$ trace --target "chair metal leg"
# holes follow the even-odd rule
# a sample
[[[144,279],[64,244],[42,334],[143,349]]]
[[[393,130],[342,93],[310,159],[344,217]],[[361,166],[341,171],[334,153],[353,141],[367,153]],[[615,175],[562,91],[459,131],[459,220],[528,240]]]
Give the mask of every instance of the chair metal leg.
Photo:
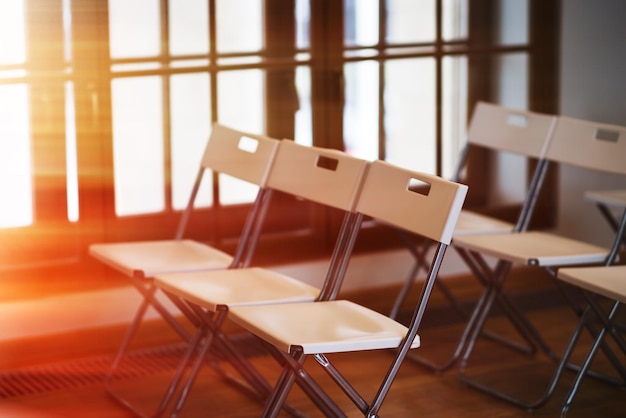
[[[512,264],[504,261],[499,262],[493,270],[488,266],[485,260],[480,254],[473,252],[467,252],[462,249],[458,249],[460,253],[465,254],[469,265],[475,266],[472,271],[478,277],[485,287],[492,287],[495,291],[495,301],[507,316],[511,323],[522,338],[526,341],[526,345],[524,346],[512,341],[490,333],[486,333],[481,327],[481,335],[484,335],[493,340],[527,355],[534,355],[539,347],[550,356],[554,356],[550,348],[545,344],[537,331],[519,310],[516,305],[504,291],[504,283],[512,267]],[[491,306],[482,308],[490,311]],[[490,306],[493,302],[486,302]]]
[[[173,399],[176,390],[182,381],[185,370],[190,363],[193,357],[193,353],[202,348],[202,340],[206,338],[206,330],[200,329],[196,334],[184,356],[181,361],[180,365],[173,378],[155,413],[151,417],[161,417]]]
[[[298,368],[304,362],[305,354],[299,351],[293,354],[293,359],[289,359],[289,355],[285,356],[286,363],[272,393],[268,399],[262,414],[262,418],[273,418],[277,417],[281,407],[285,404],[287,396],[293,385],[296,379],[296,372],[292,369],[293,365],[289,363],[292,360],[298,363]]]
[[[626,352],[626,342],[621,337],[619,333],[620,329],[623,333],[623,328],[619,327],[624,324],[609,324],[606,320],[602,309],[594,298],[587,292],[581,291],[578,289],[585,299],[587,303],[584,307],[578,306],[577,301],[572,298],[566,290],[564,283],[556,279],[556,272],[553,277],[559,289],[566,300],[580,319],[587,308],[596,312],[596,317],[600,319],[600,322],[604,322],[604,326],[610,326],[616,328],[611,330],[611,334],[622,350]],[[607,358],[622,377],[626,382],[626,371],[615,354],[606,344],[602,343],[600,347]],[[605,380],[612,384],[613,380],[602,374],[589,370],[588,375],[599,380]],[[594,341],[599,333],[590,321],[586,321],[586,327]],[[569,364],[568,369],[578,372],[580,367],[574,364]]]
[[[479,382],[467,376],[464,372],[467,366],[471,352],[472,343],[468,344],[459,367],[459,376],[462,382],[468,386],[510,403],[514,405],[529,411],[535,410],[545,405],[553,395],[557,385],[562,375],[565,370],[571,370],[580,371],[580,367],[569,362],[572,353],[578,341],[583,329],[587,329],[592,335],[597,336],[599,335],[590,323],[590,309],[588,308],[580,314],[578,324],[571,334],[564,352],[560,358],[552,356],[547,356],[556,361],[556,365],[552,375],[548,381],[545,390],[541,396],[534,400],[527,400],[519,398]],[[614,380],[604,375],[587,371],[588,375],[601,380],[610,382],[614,382]],[[610,353],[610,350],[605,345],[604,349]]]
[[[409,291],[413,285],[416,279],[418,273],[421,268],[421,264],[419,261],[415,261],[395,301],[389,314],[389,318],[396,319],[401,308],[408,295]]]
[[[202,326],[197,332],[202,335],[202,342],[197,353],[196,361],[193,362],[187,378],[181,390],[178,398],[170,416],[172,418],[178,417],[188,396],[192,386],[196,379],[201,366],[203,363],[212,342],[213,336],[206,327]],[[189,362],[188,362],[183,365],[183,369],[186,367]]]
[[[463,368],[460,369],[459,374],[461,381],[468,386],[510,403],[523,409],[530,411],[537,409],[544,405],[550,399],[563,372],[566,368],[569,358],[574,348],[583,328],[583,321],[581,320],[571,336],[563,354],[556,367],[550,380],[549,380],[545,391],[541,397],[532,401],[523,400],[501,391],[495,389],[470,378],[464,374]],[[465,367],[466,363],[462,365]]]
[[[215,347],[224,358],[244,377],[245,383],[228,374],[217,365],[212,363],[213,368],[225,379],[256,400],[262,400],[270,392],[270,386],[250,364],[238,354],[236,348],[231,344],[226,335],[221,332],[220,328],[226,317],[227,311],[223,310],[216,313],[214,317],[195,305],[191,305],[190,309],[201,322],[198,332],[204,335],[199,349],[195,350],[196,358],[192,364],[188,375],[173,409],[172,416],[177,416],[182,409],[202,365],[205,361],[210,348]],[[182,369],[186,368],[188,364],[181,364]]]
[[[305,370],[299,365],[293,367],[293,360],[290,355],[278,349],[271,344],[257,337],[259,342],[265,346],[269,354],[276,360],[283,370],[290,367],[296,370],[296,382],[302,389],[326,416],[330,416],[334,415],[331,411],[337,407],[329,406],[329,397],[319,388],[311,388],[315,383]],[[281,384],[279,378],[267,399],[266,405],[271,402],[271,396],[278,390],[277,387]],[[300,418],[305,418],[305,415],[294,409],[289,411],[292,416]]]
[[[484,325],[492,305],[496,298],[504,295],[502,287],[505,279],[510,269],[510,263],[500,262],[495,271],[485,291],[486,302],[480,307],[481,311],[473,325],[473,329],[460,362],[458,373],[459,377],[464,384],[528,410],[533,410],[545,404],[551,395],[562,372],[568,363],[569,355],[582,328],[582,323],[575,332],[575,336],[570,339],[570,344],[566,350],[566,354],[559,360],[553,352],[543,340],[538,332],[519,310],[515,307],[512,301],[508,300],[508,308],[505,312],[508,318],[525,338],[532,339],[532,343],[538,345],[549,358],[560,361],[543,398],[533,402],[524,401],[476,381],[467,376],[465,372],[476,341],[481,329]]]
[[[195,347],[190,346],[187,353],[192,356],[195,352],[195,361],[191,359],[181,362],[173,380],[170,384],[170,388],[176,388],[180,386],[179,377],[189,368],[189,372],[181,389],[170,416],[175,417],[179,415],[182,410],[202,365],[206,363],[210,349],[215,349],[220,356],[234,368],[241,378],[236,377],[222,369],[218,364],[211,362],[211,366],[219,375],[236,388],[258,402],[264,402],[273,390],[270,385],[260,373],[238,350],[227,335],[222,332],[221,327],[227,316],[227,308],[214,313],[207,312],[197,305],[190,304],[180,297],[178,303],[182,305],[184,314],[191,316],[189,320],[199,324],[197,334],[201,336]],[[292,416],[300,417],[301,413],[288,404],[284,404],[283,409]],[[170,403],[172,398],[163,399],[163,403]],[[178,297],[166,292],[173,300]]]
[[[612,306],[608,316],[605,317],[599,306],[593,301],[591,296],[586,295],[591,307],[601,319],[604,325],[600,332],[597,335],[593,343],[574,380],[562,406],[561,413],[561,417],[565,417],[578,391],[583,380],[589,373],[591,364],[601,346],[603,341],[608,333],[612,334],[622,351],[626,353],[626,344],[613,325],[613,321],[621,304],[616,301]],[[614,383],[621,386],[626,385],[626,371],[620,363],[614,365],[620,375],[622,380],[615,380]]]
[[[115,390],[113,386],[113,382],[134,337],[139,328],[148,308],[153,307],[169,325],[186,341],[193,346],[196,341],[184,328],[163,306],[160,302],[155,299],[155,294],[157,289],[152,282],[146,284],[144,279],[131,278],[131,281],[143,296],[143,299],[135,314],[112,363],[104,379],[105,392],[117,402],[134,414],[143,417],[154,416],[158,416],[163,412],[159,409],[153,414],[148,415],[140,411],[121,393]]]
[[[484,292],[479,299],[474,310],[468,320],[463,332],[460,336],[454,351],[448,360],[442,364],[436,364],[418,355],[408,355],[409,359],[438,373],[441,373],[449,369],[457,363],[462,353],[468,339],[473,330],[475,324],[481,311],[481,307],[485,302],[488,296],[488,292]]]
[[[425,264],[423,256],[430,246],[426,245],[423,248],[422,254],[419,259],[416,259],[409,273],[406,278],[389,314],[389,318],[396,319],[404,302],[418,275],[420,270],[423,269],[427,272],[427,267]],[[444,282],[440,280],[436,284],[436,286],[443,295],[448,303],[462,318],[466,318],[469,316]]]
[[[427,272],[428,267],[426,264],[425,255],[432,246],[432,242],[428,241],[417,248],[414,243],[410,240],[406,233],[396,230],[397,234],[407,249],[412,255],[415,260],[413,266],[404,282],[403,286],[396,299],[389,315],[389,318],[396,319],[399,312],[411,288],[415,281],[420,270],[423,269]]]
[[[318,363],[322,366],[325,371],[342,390],[363,413],[366,413],[369,408],[368,404],[358,392],[343,376],[332,364],[326,357],[324,354],[315,354],[313,356]]]
[[[492,297],[493,290],[488,278],[495,274],[479,255],[471,255],[463,249],[457,248],[457,251],[464,261],[470,268],[473,274],[485,287],[471,314],[467,315],[467,321],[464,330],[460,336],[454,351],[448,360],[442,364],[436,364],[418,355],[409,355],[409,359],[438,373],[442,373],[456,364],[460,358],[469,341],[472,346],[476,339],[481,336],[515,350],[530,355],[536,352],[535,340],[541,340],[536,332],[532,332],[533,327],[521,320],[513,302],[502,292],[498,292]],[[515,327],[527,344],[523,345],[504,337],[488,331],[477,325],[486,321],[479,318],[482,312],[488,313],[491,306],[496,300],[507,314]],[[498,269],[510,268],[510,264],[502,264]],[[546,345],[542,344],[545,350],[549,350]]]

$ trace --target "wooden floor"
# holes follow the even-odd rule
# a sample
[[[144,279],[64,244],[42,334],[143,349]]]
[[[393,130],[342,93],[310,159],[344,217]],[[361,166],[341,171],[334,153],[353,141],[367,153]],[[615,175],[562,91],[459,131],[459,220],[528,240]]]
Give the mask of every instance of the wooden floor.
[[[110,399],[103,389],[96,360],[106,359],[112,354],[121,334],[117,331],[102,331],[88,336],[82,335],[80,340],[67,336],[65,343],[53,343],[35,348],[31,346],[8,347],[10,355],[28,357],[29,352],[36,351],[40,359],[47,353],[47,359],[34,366],[32,361],[0,375],[0,387],[9,384],[7,376],[20,376],[40,381],[30,383],[37,387],[29,393],[0,397],[0,417],[123,418],[134,416]],[[494,417],[507,418],[536,416],[541,417],[559,417],[560,406],[573,376],[569,371],[560,383],[554,395],[546,405],[532,414],[467,387],[460,382],[456,368],[437,375],[409,360],[403,366],[381,410],[381,417]],[[541,355],[530,358],[481,338],[467,372],[480,379],[487,379],[522,396],[533,398],[542,391],[555,363]],[[210,367],[205,367],[194,387],[181,417],[256,417],[261,413],[263,406],[224,382]],[[586,379],[568,417],[626,417],[626,395],[623,390],[591,379]],[[373,394],[391,359],[390,352],[380,351],[330,356],[335,365],[352,379],[366,397]],[[436,303],[429,311],[430,316],[421,334],[422,347],[413,351],[431,359],[445,360],[452,351],[462,326],[461,322],[441,319],[449,314]],[[556,352],[560,352],[576,321],[569,309],[559,304],[539,303],[531,307],[530,317]],[[171,375],[171,368],[147,370],[118,381],[116,387],[146,409],[154,407]],[[348,416],[359,416],[358,411],[334,388],[314,361],[308,361],[309,370],[324,383],[329,392],[346,411]],[[273,359],[252,348],[248,357],[271,382],[277,377],[278,369]],[[142,349],[175,342],[158,324],[142,338]],[[289,403],[311,417],[322,416],[298,389],[294,389],[289,398]],[[489,328],[505,335],[514,335],[507,322],[498,316],[489,321]],[[70,381],[83,374],[84,382],[46,387],[46,381],[52,381],[55,373],[64,374]],[[554,296],[540,290],[523,294],[531,302]],[[80,349],[81,345],[100,346],[102,354],[86,356]],[[599,358],[595,368],[609,371],[603,358]],[[588,347],[588,338],[581,341],[582,348]],[[585,350],[579,350],[575,357],[580,359]],[[241,336],[240,341],[252,341]]]

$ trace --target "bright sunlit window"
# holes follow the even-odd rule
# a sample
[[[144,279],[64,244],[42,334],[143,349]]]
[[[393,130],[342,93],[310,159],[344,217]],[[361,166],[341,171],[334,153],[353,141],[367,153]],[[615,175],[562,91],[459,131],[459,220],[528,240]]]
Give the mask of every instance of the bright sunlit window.
[[[30,130],[28,116],[28,88],[26,84],[0,84],[0,195],[11,197],[4,199],[0,207],[0,228],[26,226],[33,222],[33,202],[31,176]],[[23,1],[0,1],[0,80],[20,74],[16,68],[25,63],[26,57],[25,14]]]

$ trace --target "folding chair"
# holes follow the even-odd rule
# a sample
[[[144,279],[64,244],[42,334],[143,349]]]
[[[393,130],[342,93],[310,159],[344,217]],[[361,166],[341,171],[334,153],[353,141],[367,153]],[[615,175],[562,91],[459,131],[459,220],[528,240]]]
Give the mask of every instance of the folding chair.
[[[625,329],[616,323],[617,315],[622,306],[626,301],[626,265],[615,265],[626,230],[626,208],[616,228],[616,237],[612,248],[603,266],[563,268],[558,271],[557,278],[562,281],[580,289],[587,303],[575,332],[572,336],[563,356],[566,360],[577,342],[580,330],[585,326],[585,322],[598,321],[602,326],[590,348],[588,353],[579,370],[562,407],[561,416],[565,417],[576,395],[585,376],[589,373],[590,367],[607,334],[611,334],[621,351],[626,355],[626,343],[622,335]],[[626,386],[626,370],[621,365],[615,368],[621,378],[615,383],[621,387]],[[598,298],[605,298],[612,302],[608,308],[603,307]]]
[[[271,386],[237,350],[220,328],[232,306],[312,301],[321,294],[327,294],[332,291],[332,283],[345,272],[343,253],[355,215],[354,208],[361,184],[369,163],[339,151],[299,145],[285,139],[280,145],[267,180],[267,187],[270,192],[277,191],[345,212],[344,220],[329,265],[325,285],[320,289],[276,272],[259,268],[245,268],[214,271],[161,274],[155,276],[155,284],[179,305],[187,306],[186,312],[192,321],[199,323],[194,340],[171,382],[158,410],[163,411],[171,406],[174,392],[179,393],[170,416],[176,416],[181,410],[209,348],[214,345],[223,347],[228,361],[235,365],[249,386],[240,386],[257,399],[264,402],[271,392]],[[187,376],[183,382],[183,376],[187,370]],[[261,228],[262,218],[257,225]]]
[[[494,299],[505,292],[504,288],[507,276],[513,264],[518,264],[541,267],[555,279],[557,268],[602,263],[611,251],[603,247],[541,231],[531,231],[511,234],[465,236],[455,237],[453,245],[465,248],[483,267],[485,287],[482,297],[484,302],[475,309],[465,331],[471,334],[461,360],[459,375],[463,382],[470,386],[529,410],[543,406],[551,396],[564,369],[578,366],[566,363],[563,357],[559,360],[542,338],[534,327],[519,309],[507,311],[507,315],[514,325],[525,329],[525,335],[532,336],[537,345],[551,358],[557,361],[557,366],[543,396],[534,401],[522,399],[489,386],[469,377],[465,372],[477,338],[491,310]],[[560,117],[546,154],[547,160],[593,170],[621,174],[626,174],[626,166],[622,157],[626,154],[626,128],[563,117]],[[482,257],[484,255],[495,257],[498,261],[492,270]],[[619,367],[614,356],[605,348],[605,352],[614,366]],[[588,330],[595,336],[595,330],[588,326]]]
[[[326,416],[345,416],[338,406],[311,377],[303,366],[304,358],[311,354],[365,416],[370,417],[376,416],[409,350],[420,345],[418,329],[447,246],[450,242],[468,187],[436,177],[403,169],[382,161],[374,161],[370,167],[356,207],[358,216],[351,233],[355,237],[365,216],[437,242],[437,246],[421,296],[410,325],[407,327],[386,316],[346,300],[319,299],[310,303],[232,307],[230,316],[235,322],[273,346],[284,363],[283,372],[263,413],[264,417],[276,417],[295,380]],[[326,357],[327,353],[351,352],[375,349],[396,349],[396,355],[372,402],[367,402]],[[412,188],[413,181],[422,184],[421,188]],[[345,254],[349,257],[351,246]],[[334,286],[341,286],[339,280]]]
[[[548,166],[544,156],[556,123],[556,117],[527,111],[517,110],[483,102],[478,102],[473,113],[467,136],[467,145],[463,153],[453,181],[459,181],[466,163],[469,147],[488,149],[503,154],[507,153],[537,159],[536,167],[531,181],[527,189],[524,201],[515,224],[465,209],[461,213],[453,236],[519,232],[527,230],[534,212],[536,201],[542,187]],[[392,318],[396,317],[419,272],[427,267],[422,261],[432,243],[426,242],[419,248],[415,248],[413,243],[406,239],[408,247],[415,259],[415,263],[398,295],[390,314]],[[431,369],[441,372],[451,367],[461,354],[467,335],[461,335],[454,352],[444,364],[436,364],[420,356],[411,356],[411,359]],[[465,318],[469,316],[455,298],[452,292],[443,281],[438,281],[436,285],[446,298],[453,309]],[[476,271],[477,267],[463,249],[453,247],[472,271]],[[524,351],[525,349],[489,332],[484,332],[485,336]]]
[[[111,268],[127,276],[131,283],[142,295],[143,299],[133,318],[105,380],[106,390],[113,398],[134,412],[132,405],[112,387],[112,382],[149,307],[153,308],[184,340],[191,341],[191,335],[187,330],[156,297],[156,288],[153,279],[156,274],[161,273],[231,268],[249,264],[249,258],[257,238],[252,232],[257,218],[267,204],[267,192],[265,184],[269,170],[280,141],[269,137],[241,132],[215,123],[200,163],[198,173],[187,206],[182,215],[174,239],[149,241],[93,244],[88,248],[91,255]],[[232,256],[203,243],[183,238],[202,179],[207,170],[229,175],[259,186],[259,190],[242,231],[235,254]]]

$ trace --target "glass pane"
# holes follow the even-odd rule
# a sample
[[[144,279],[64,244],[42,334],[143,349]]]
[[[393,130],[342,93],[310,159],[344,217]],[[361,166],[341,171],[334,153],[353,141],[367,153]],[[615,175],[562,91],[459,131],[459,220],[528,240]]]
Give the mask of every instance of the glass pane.
[[[206,0],[171,0],[169,3],[168,15],[169,19],[169,46],[171,55],[207,54],[209,52],[208,11],[208,4]]]
[[[33,202],[31,178],[31,152],[28,98],[28,89],[25,84],[0,86],[0,196],[11,196],[11,199],[4,199],[0,205],[0,228],[24,226],[32,224],[33,218]]]
[[[529,10],[528,0],[497,0],[496,5],[498,16],[497,20],[498,24],[496,30],[496,43],[501,44],[523,44],[528,43],[528,8]]]
[[[228,205],[248,203],[253,201],[258,191],[258,186],[224,174],[219,174],[219,185],[220,189],[219,196],[220,202],[224,205]]]
[[[435,0],[387,0],[387,26],[386,41],[393,44],[427,42],[431,42],[435,39],[436,33],[436,25]]]
[[[240,130],[252,133],[263,133],[265,116],[264,107],[264,73],[261,69],[222,72],[218,74],[218,96],[219,122]],[[219,195],[221,204],[232,204],[250,202],[256,197],[256,187],[232,178],[221,175]]]
[[[205,72],[201,74],[191,74],[175,75],[171,77],[170,87],[171,113],[171,150],[172,204],[175,209],[182,209],[186,207],[200,164],[200,159],[203,153],[210,134],[210,117],[211,113],[209,77]],[[212,185],[211,174],[207,171],[203,179],[202,187],[197,195],[195,203],[195,207],[204,207],[212,205]]]
[[[160,55],[160,17],[159,0],[109,0],[109,9],[110,53],[112,58],[146,57]]]
[[[494,96],[493,100],[497,103],[507,107],[522,109],[528,109],[528,55],[524,53],[517,53],[493,57],[493,65],[494,84],[493,88]],[[497,179],[492,186],[493,191],[491,204],[508,204],[522,201],[526,193],[526,183],[527,159],[518,155],[498,153],[493,162],[494,174],[491,178]]]
[[[64,55],[65,61],[69,63],[72,59],[72,31],[71,0],[62,0],[63,16],[64,40]]]
[[[344,20],[344,43],[348,46],[366,46],[378,44],[379,21],[379,15],[378,0],[344,0],[344,11],[345,15]]]
[[[24,63],[26,59],[26,43],[24,3],[22,0],[13,0],[9,1],[0,1],[0,65],[7,64],[17,64]]]
[[[66,134],[66,167],[67,177],[66,175],[68,221],[76,222],[79,218],[78,180],[77,166],[76,131],[75,119],[74,86],[72,82],[65,82],[65,112]]]
[[[296,70],[296,86],[299,103],[299,107],[295,116],[295,141],[304,145],[312,145],[312,121],[311,98],[311,72],[309,67],[298,67]]]
[[[513,108],[528,109],[528,55],[525,53],[513,53],[493,57],[493,82],[494,101],[502,105]]]
[[[442,62],[443,82],[442,113],[442,176],[449,179],[455,178],[461,152],[465,145],[468,120],[467,100],[468,84],[468,59],[464,56],[444,57]]]
[[[117,215],[129,215],[158,212],[164,210],[164,164],[162,98],[161,78],[156,76],[147,77],[116,79],[112,81],[112,110],[114,161],[115,207]]]
[[[262,0],[216,0],[217,28],[217,48],[219,52],[248,52],[261,50],[263,46],[262,4]]]
[[[469,0],[443,0],[442,7],[443,18],[442,25],[442,38],[447,41],[465,39],[468,37],[468,26]]]
[[[296,39],[296,47],[299,49],[306,49],[310,47],[310,0],[296,0]]]
[[[385,117],[386,151],[385,160],[397,165],[417,170],[435,174],[436,170],[436,136],[435,113],[436,106],[435,95],[435,60],[429,59],[412,59],[388,61],[385,64]]]
[[[344,125],[344,143],[345,151],[360,158],[370,160],[379,159],[379,134],[378,118],[379,110],[378,93],[379,67],[377,62],[372,61],[345,64],[344,68],[345,82]]]

